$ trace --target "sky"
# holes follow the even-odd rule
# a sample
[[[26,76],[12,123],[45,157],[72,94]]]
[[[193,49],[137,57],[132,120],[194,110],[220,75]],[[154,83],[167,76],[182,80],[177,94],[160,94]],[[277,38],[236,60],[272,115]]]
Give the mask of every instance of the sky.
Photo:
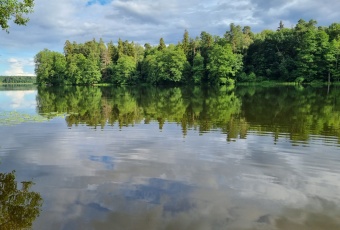
[[[82,43],[89,40],[103,38],[105,42],[113,41],[115,44],[119,39],[133,41],[142,45],[146,43],[157,44],[162,36],[166,43],[176,43],[181,40],[185,29],[189,32],[190,37],[197,37],[202,31],[221,36],[229,29],[230,22],[243,26],[250,26],[253,32],[259,32],[265,29],[275,30],[278,26],[281,19],[286,27],[293,27],[299,19],[309,20],[314,18],[320,26],[328,26],[332,23],[340,20],[338,11],[340,4],[340,0],[250,0],[212,0],[208,1],[196,0],[116,0],[61,0],[55,1],[35,0],[34,13],[29,15],[30,20],[26,26],[18,26],[11,23],[8,35],[5,31],[0,31],[0,75],[34,75],[34,57],[37,53],[45,48],[50,50],[62,52],[66,40]]]

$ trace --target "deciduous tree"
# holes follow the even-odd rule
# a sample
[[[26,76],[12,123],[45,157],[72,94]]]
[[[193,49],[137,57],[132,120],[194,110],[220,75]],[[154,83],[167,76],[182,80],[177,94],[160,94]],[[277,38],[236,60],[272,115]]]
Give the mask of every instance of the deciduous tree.
[[[208,72],[208,79],[210,83],[225,84],[229,78],[230,79],[234,78],[236,74],[242,67],[242,55],[233,53],[231,45],[222,46],[217,44],[215,44],[209,53],[208,58],[207,68]]]
[[[25,0],[21,1],[15,0],[4,0],[0,1],[0,25],[2,29],[7,31],[8,33],[9,26],[8,22],[12,20],[13,20],[15,24],[20,25],[26,25],[29,20],[29,19],[26,15],[33,12],[34,2],[34,0]]]

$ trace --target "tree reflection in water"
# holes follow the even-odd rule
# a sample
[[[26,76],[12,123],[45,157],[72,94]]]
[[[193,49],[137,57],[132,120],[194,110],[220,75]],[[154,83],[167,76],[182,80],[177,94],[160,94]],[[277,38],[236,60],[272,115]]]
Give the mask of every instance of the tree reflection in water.
[[[40,194],[29,190],[34,183],[31,181],[27,181],[21,182],[22,184],[21,189],[18,189],[17,183],[15,180],[15,171],[8,173],[0,173],[0,229],[5,230],[9,230],[26,229],[31,227],[33,222],[39,215],[43,200]]]
[[[339,144],[340,132],[340,102],[339,98],[340,92],[337,88],[332,88],[329,92],[324,88],[281,86],[271,87],[240,86],[235,89],[225,87],[211,87],[207,88],[194,86],[196,87],[102,87],[39,87],[37,97],[38,113],[48,119],[59,115],[64,116],[68,127],[84,124],[91,127],[103,129],[107,126],[117,125],[122,128],[143,122],[148,125],[151,121],[157,121],[161,130],[166,122],[178,123],[182,128],[183,136],[187,136],[187,131],[191,129],[198,130],[200,134],[218,130],[227,135],[226,140],[231,141],[238,139],[246,139],[248,133],[267,134],[272,135],[275,143],[281,138],[289,138],[293,144],[307,144],[316,135],[322,135],[334,138]]]

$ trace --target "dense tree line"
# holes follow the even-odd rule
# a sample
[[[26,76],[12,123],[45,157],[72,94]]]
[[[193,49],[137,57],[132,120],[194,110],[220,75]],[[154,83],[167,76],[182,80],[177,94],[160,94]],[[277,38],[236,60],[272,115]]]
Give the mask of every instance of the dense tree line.
[[[147,43],[143,46],[128,41],[118,40],[117,44],[110,42],[106,44],[101,38],[98,42],[94,39],[83,44],[74,42],[66,41],[63,54],[45,49],[37,54],[35,58],[37,79],[39,84],[73,84],[71,85],[102,83],[127,84],[145,83],[156,84],[181,83],[208,84],[232,84],[236,81],[241,82],[248,82],[270,80],[297,82],[311,82],[316,81],[325,82],[338,81],[340,77],[340,23],[334,23],[327,27],[317,27],[316,21],[312,20],[308,22],[300,19],[294,28],[285,28],[281,21],[277,31],[267,30],[254,34],[249,26],[242,27],[238,25],[231,24],[229,29],[223,37],[215,36],[203,31],[198,38],[190,38],[188,31],[184,32],[183,39],[177,45],[172,44],[166,45],[164,39],[160,38],[159,45],[153,46]]]
[[[24,83],[28,83],[32,84],[36,83],[37,78],[32,76],[0,76],[0,85],[1,83],[6,84],[15,84],[20,83],[20,84]]]
[[[240,80],[247,81],[258,78],[273,80],[305,82],[320,81],[338,81],[340,77],[340,68],[339,64],[340,50],[340,23],[334,23],[327,27],[316,27],[317,22],[313,20],[307,22],[303,20],[299,20],[296,26],[290,29],[284,27],[282,22],[276,31],[263,31],[255,36],[253,44],[249,46],[244,60],[245,66],[244,72],[240,76]]]

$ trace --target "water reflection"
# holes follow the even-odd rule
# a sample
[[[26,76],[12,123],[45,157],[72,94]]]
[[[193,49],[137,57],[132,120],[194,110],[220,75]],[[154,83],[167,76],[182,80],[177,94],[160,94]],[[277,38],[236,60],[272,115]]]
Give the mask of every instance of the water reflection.
[[[318,197],[316,197],[313,202],[317,204],[318,208],[315,208],[316,205],[313,206],[309,204],[303,209],[295,209],[289,208],[285,209],[281,215],[275,218],[277,219],[272,218],[275,222],[276,227],[281,230],[299,229],[304,230],[334,229],[338,229],[340,225],[340,211],[338,207],[333,203]],[[262,219],[266,221],[269,220],[270,222],[270,215]]]
[[[22,188],[20,189],[17,188],[17,183],[15,180],[15,171],[8,173],[0,173],[0,228],[5,230],[22,229],[26,229],[31,227],[34,221],[39,215],[43,200],[40,194],[36,192],[30,191],[31,186],[33,185],[33,181],[26,181],[22,182]]]
[[[246,87],[230,91],[225,88],[128,88],[67,87],[63,88],[39,88],[37,96],[37,111],[50,120],[40,123],[25,122],[12,126],[0,126],[0,155],[4,170],[20,169],[25,178],[33,178],[37,183],[37,189],[45,201],[41,214],[34,224],[34,229],[217,229],[249,230],[254,229],[339,229],[340,185],[339,124],[337,118],[340,110],[338,100],[340,92],[331,88],[328,93],[323,89],[284,87],[268,88]]]
[[[23,112],[30,113],[30,114],[35,113],[36,105],[36,90],[4,90],[5,88],[1,87],[0,90],[0,112],[7,111],[12,111],[14,110],[19,112]]]
[[[269,132],[274,134],[274,139],[276,140],[283,135],[289,136],[290,139],[297,143],[306,143],[310,139],[312,135],[320,135],[340,137],[340,101],[339,99],[340,89],[334,88],[329,92],[324,88],[315,88],[309,87],[305,89],[301,88],[296,89],[295,87],[253,88],[246,87],[238,90],[238,94],[242,99],[243,115],[248,122],[252,124],[251,129],[259,133]]]
[[[67,115],[65,119],[70,128],[74,125],[85,124],[90,126],[103,128],[117,124],[120,128],[142,122],[147,124],[151,121],[157,121],[161,130],[165,122],[175,122],[181,126],[184,137],[189,129],[199,130],[201,134],[217,129],[226,134],[228,141],[245,138],[250,131],[259,134],[272,135],[275,143],[280,137],[288,138],[297,144],[306,144],[314,135],[333,136],[335,140],[329,139],[329,141],[339,143],[340,131],[340,104],[339,100],[340,90],[334,89],[330,90],[319,88],[274,87],[270,88],[256,87],[240,87],[235,91],[224,88],[145,88],[141,87],[127,88],[69,87],[65,88],[40,88],[38,92],[37,101],[39,113],[49,118],[59,115]]]

